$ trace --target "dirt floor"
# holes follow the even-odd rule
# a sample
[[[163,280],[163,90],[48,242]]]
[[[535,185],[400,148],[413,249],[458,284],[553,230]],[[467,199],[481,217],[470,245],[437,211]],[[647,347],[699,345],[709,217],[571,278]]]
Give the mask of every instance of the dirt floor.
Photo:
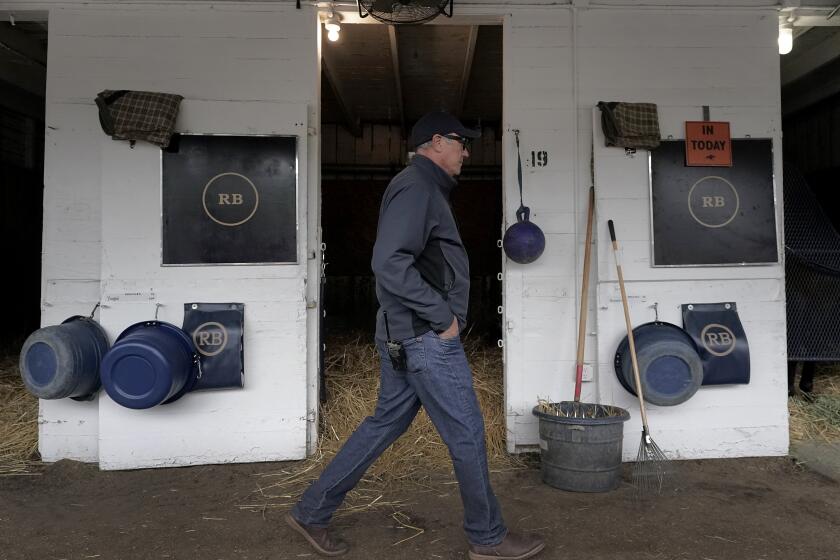
[[[677,463],[676,492],[639,503],[627,481],[616,491],[600,494],[581,494],[557,490],[542,484],[538,466],[494,475],[494,484],[510,528],[542,534],[549,545],[539,558],[600,559],[836,559],[840,550],[840,485],[811,472],[785,458],[693,461]],[[0,477],[0,558],[5,559],[286,559],[315,557],[301,539],[281,522],[285,506],[260,509],[261,498],[256,486],[265,484],[263,474],[283,469],[284,464],[248,464],[101,473],[95,465],[64,461],[35,469],[35,475]],[[423,486],[410,483],[386,491],[373,506],[345,513],[334,523],[353,547],[346,559],[466,559],[466,544],[461,528],[461,507],[456,485],[446,477]]]
[[[95,465],[66,461],[44,466],[37,458],[37,401],[22,389],[15,356],[0,358],[0,560],[163,559],[291,559],[316,557],[300,537],[282,523],[282,515],[324,462],[311,459],[303,462],[224,465],[101,473]],[[548,542],[542,559],[837,560],[840,554],[840,484],[786,458],[689,461],[675,463],[676,472],[668,493],[639,502],[630,483],[630,465],[625,465],[624,482],[618,490],[598,495],[559,491],[541,483],[538,460],[516,461],[505,454],[500,356],[476,346],[471,353],[478,395],[485,413],[494,484],[510,529],[540,533]],[[371,469],[371,474],[340,510],[334,525],[352,546],[347,560],[466,559],[467,544],[461,529],[461,506],[456,483],[446,474],[425,477],[431,467],[450,468],[445,452],[437,449],[430,425],[418,417],[410,433]],[[374,405],[377,365],[365,344],[350,341],[327,360],[333,399],[322,415],[336,441],[321,441],[322,457],[329,459],[345,436]],[[815,399],[790,398],[791,434],[793,441],[837,442],[840,437],[840,375],[818,378]],[[387,474],[393,482],[386,484],[378,478]]]

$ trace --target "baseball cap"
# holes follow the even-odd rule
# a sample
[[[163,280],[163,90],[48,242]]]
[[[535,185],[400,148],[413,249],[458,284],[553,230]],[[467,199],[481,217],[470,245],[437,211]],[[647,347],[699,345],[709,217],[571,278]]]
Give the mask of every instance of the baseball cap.
[[[414,148],[430,140],[437,134],[443,135],[451,133],[457,134],[463,137],[472,139],[479,138],[482,133],[478,130],[470,129],[466,127],[454,116],[446,112],[440,111],[427,113],[419,119],[413,127],[411,133],[411,146]]]

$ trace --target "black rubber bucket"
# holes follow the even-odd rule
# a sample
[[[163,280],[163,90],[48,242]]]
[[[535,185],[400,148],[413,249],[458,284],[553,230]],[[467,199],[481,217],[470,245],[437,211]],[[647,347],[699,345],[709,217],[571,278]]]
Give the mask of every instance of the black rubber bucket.
[[[637,326],[633,330],[637,360],[645,401],[660,406],[672,406],[680,404],[691,398],[701,386],[703,378],[703,364],[694,342],[688,333],[679,327],[669,323],[656,321]],[[628,338],[625,336],[616,352],[614,364],[618,380],[623,387],[633,395],[637,395]]]
[[[609,410],[610,414],[592,418],[580,418],[570,417],[574,406],[583,407],[597,407],[601,405],[565,401],[560,403],[552,403],[552,407],[559,409],[563,415],[556,415],[542,411],[539,406],[533,408],[533,414],[539,418],[539,430],[541,454],[541,469],[543,482],[552,487],[575,492],[606,492],[617,488],[621,482],[622,447],[623,443],[623,425],[630,417],[628,410],[617,407],[601,407]]]
[[[32,333],[26,340],[21,350],[19,367],[23,382],[29,392],[41,399],[55,399],[70,398],[81,401],[92,399],[100,389],[100,367],[102,358],[108,350],[109,344],[106,334],[99,324],[89,317],[74,316],[65,320],[62,324],[44,327]]]

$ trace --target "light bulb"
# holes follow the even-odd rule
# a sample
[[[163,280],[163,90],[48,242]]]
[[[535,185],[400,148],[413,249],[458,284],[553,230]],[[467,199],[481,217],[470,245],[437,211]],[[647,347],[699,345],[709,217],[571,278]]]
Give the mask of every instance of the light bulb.
[[[323,21],[325,30],[327,31],[327,38],[332,42],[338,41],[339,37],[341,16],[335,13],[331,9],[327,16]]]
[[[780,26],[778,39],[779,53],[781,55],[787,54],[791,52],[793,47],[793,30],[791,26]]]

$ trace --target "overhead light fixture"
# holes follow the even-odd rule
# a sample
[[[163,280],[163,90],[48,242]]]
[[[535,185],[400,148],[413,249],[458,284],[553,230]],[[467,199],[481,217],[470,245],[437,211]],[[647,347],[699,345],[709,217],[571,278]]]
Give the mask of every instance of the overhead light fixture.
[[[784,55],[790,53],[793,47],[793,27],[791,23],[784,23],[779,26],[778,45],[780,55]]]
[[[327,37],[330,41],[334,42],[339,40],[340,25],[341,17],[331,9],[324,21],[324,27],[327,32]]]

